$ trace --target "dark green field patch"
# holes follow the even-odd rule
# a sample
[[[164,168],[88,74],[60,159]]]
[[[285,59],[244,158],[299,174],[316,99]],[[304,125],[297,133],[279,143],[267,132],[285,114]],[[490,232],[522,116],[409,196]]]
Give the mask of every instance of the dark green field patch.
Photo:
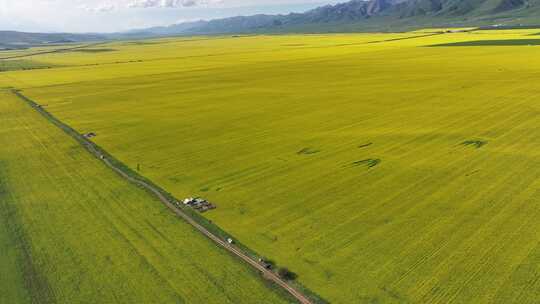
[[[161,44],[164,42],[150,41],[131,41],[123,43],[123,45],[150,45]]]
[[[468,140],[461,143],[461,145],[466,146],[471,146],[476,148],[477,150],[488,143],[487,141],[479,140]]]
[[[296,153],[299,155],[308,155],[315,154],[320,152],[320,150],[315,149],[308,147],[306,148],[304,148]]]
[[[374,143],[369,142],[371,143],[367,143],[359,145],[358,148],[365,148],[370,146]]]
[[[55,65],[47,64],[31,60],[21,59],[19,60],[0,60],[0,72],[23,70],[43,69],[55,67],[53,66]]]
[[[443,47],[466,46],[527,46],[540,45],[540,39],[506,39],[502,40],[486,40],[468,41],[449,43],[430,45],[426,47]]]
[[[64,51],[67,52],[72,52],[91,53],[97,53],[112,52],[117,51],[116,49],[108,48],[98,48],[88,49],[82,48],[80,49],[75,49]]]
[[[369,168],[375,167],[381,163],[381,160],[379,159],[366,159],[362,160],[356,161],[352,163],[352,166],[365,166]]]

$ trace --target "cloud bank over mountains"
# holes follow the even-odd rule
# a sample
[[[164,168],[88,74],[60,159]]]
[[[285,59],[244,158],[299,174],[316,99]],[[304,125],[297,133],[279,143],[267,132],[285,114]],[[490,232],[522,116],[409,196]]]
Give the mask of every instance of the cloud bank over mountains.
[[[223,0],[135,0],[128,4],[128,7],[135,8],[151,8],[155,7],[170,8],[187,7],[202,6],[210,4],[214,4],[223,3]]]
[[[178,23],[179,21],[223,18],[241,15],[268,14],[285,14],[292,11],[301,12],[325,4],[341,0],[0,0],[0,30],[10,30],[40,32],[107,32],[122,31],[139,28],[168,25]]]
[[[216,4],[222,4],[225,0],[132,0],[128,1],[108,1],[93,3],[87,3],[80,5],[80,8],[90,12],[95,12],[95,13],[112,11],[117,9],[134,8],[172,8],[195,7],[201,7]]]

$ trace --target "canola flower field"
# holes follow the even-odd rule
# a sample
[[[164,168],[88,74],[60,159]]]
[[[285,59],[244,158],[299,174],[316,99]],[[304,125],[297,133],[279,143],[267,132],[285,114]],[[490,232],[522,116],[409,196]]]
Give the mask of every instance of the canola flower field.
[[[394,33],[170,38],[155,40],[113,42],[70,51],[34,55],[28,49],[20,60],[36,69],[0,72],[0,87],[15,87],[81,133],[94,132],[97,136],[91,139],[132,168],[178,197],[201,196],[218,206],[204,215],[255,251],[298,274],[298,281],[332,303],[535,303],[540,297],[540,87],[539,30],[500,30],[441,33],[431,30],[406,33]],[[142,208],[153,208],[141,203],[130,209],[138,214],[123,220],[144,221]]]

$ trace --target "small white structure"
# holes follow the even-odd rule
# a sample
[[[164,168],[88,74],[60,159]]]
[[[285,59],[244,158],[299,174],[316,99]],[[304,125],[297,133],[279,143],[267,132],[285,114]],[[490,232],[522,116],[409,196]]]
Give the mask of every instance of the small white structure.
[[[227,238],[227,243],[231,244],[235,243],[234,242],[232,238]]]
[[[185,205],[189,205],[189,204],[193,203],[194,199],[195,198],[187,198],[183,200],[183,204]]]

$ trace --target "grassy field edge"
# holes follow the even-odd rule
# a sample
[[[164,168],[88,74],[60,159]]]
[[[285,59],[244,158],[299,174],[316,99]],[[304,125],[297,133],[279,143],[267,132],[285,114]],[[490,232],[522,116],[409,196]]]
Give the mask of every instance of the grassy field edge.
[[[68,125],[64,123],[46,110],[36,102],[23,94],[20,89],[12,88],[8,89],[20,99],[25,102],[49,121],[80,143],[88,152],[96,157],[100,154],[104,156],[112,165],[122,171],[130,177],[143,182],[156,189],[171,202],[180,201],[171,194],[147,178],[136,172],[95,143],[89,140]],[[227,238],[231,238],[235,240],[235,246],[252,259],[255,260],[262,256],[236,239],[234,236],[228,233],[193,209],[181,206],[176,208],[179,209],[213,234],[223,240],[227,240]],[[320,296],[297,281],[288,281],[289,285],[301,292],[311,300],[315,304],[327,304],[331,303]],[[291,295],[276,284],[269,280],[263,277],[268,286],[287,298],[293,299]],[[149,190],[137,184],[133,185],[143,189],[153,195]]]

